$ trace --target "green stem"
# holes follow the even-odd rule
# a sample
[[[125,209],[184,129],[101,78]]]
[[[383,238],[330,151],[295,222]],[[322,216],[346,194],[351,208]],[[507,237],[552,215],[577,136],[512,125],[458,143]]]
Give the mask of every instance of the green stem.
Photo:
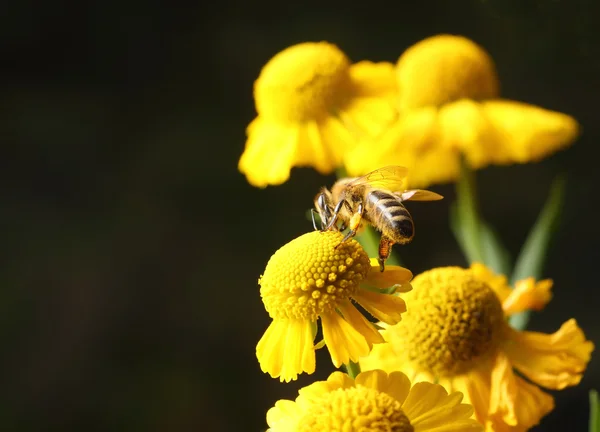
[[[344,364],[347,373],[351,378],[355,379],[357,375],[361,372],[360,365],[351,361],[347,364]]]
[[[467,259],[470,263],[477,262],[483,262],[483,256],[480,238],[480,223],[477,198],[475,174],[463,159],[461,162],[461,171],[459,180],[456,185],[457,202],[460,228],[460,233],[463,242],[459,242]]]

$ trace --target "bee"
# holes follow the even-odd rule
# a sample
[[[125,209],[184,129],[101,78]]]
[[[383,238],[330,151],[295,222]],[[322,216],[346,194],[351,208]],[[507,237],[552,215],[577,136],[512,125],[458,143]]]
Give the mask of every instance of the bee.
[[[349,228],[340,244],[354,237],[364,221],[370,224],[382,233],[378,250],[380,271],[384,272],[385,262],[391,253],[393,244],[407,244],[413,239],[415,232],[413,218],[402,203],[409,200],[418,201],[431,201],[443,199],[441,195],[430,191],[417,189],[405,190],[404,185],[408,172],[407,168],[399,166],[387,166],[371,172],[361,177],[340,179],[329,189],[323,187],[314,199],[315,208],[321,219],[321,231],[336,229],[342,231]],[[313,211],[313,226],[317,229],[315,220]],[[336,226],[339,218],[341,225]]]

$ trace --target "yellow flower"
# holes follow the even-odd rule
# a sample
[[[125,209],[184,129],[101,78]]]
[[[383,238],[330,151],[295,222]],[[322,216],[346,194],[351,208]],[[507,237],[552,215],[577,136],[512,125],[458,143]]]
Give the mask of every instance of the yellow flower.
[[[477,419],[486,426],[486,431],[525,431],[537,424],[554,406],[553,398],[532,383],[555,390],[578,384],[590,358],[593,346],[573,319],[567,320],[555,334],[513,330],[504,319],[509,315],[532,307],[541,309],[550,299],[551,280],[535,283],[531,278],[519,283],[512,291],[503,276],[495,275],[481,264],[474,264],[469,270],[456,267],[436,268],[416,276],[412,282],[414,290],[404,297],[410,306],[401,323],[387,327],[381,332],[388,343],[375,346],[371,353],[359,361],[363,370],[380,369],[388,371],[403,370],[413,382],[436,380],[449,391],[464,392],[466,401],[473,405]],[[514,373],[513,367],[526,379]]]
[[[350,176],[362,175],[382,165],[395,164],[406,166],[414,176],[408,179],[409,187],[425,187],[431,184],[457,180],[459,173],[459,162],[462,154],[472,168],[479,169],[491,164],[503,165],[538,161],[573,143],[579,132],[578,122],[568,115],[519,102],[499,99],[499,86],[496,71],[492,60],[485,50],[467,38],[450,35],[438,35],[423,40],[406,50],[400,57],[396,65],[399,117],[387,131],[375,139],[365,137],[360,145],[347,152],[344,162]]]
[[[238,167],[252,185],[260,187],[281,184],[288,179],[292,167],[311,166],[325,175],[341,166],[343,153],[355,145],[357,139],[366,134],[378,134],[384,126],[393,120],[396,115],[393,99],[396,91],[393,63],[374,63],[366,61],[352,64],[346,55],[335,45],[325,42],[308,42],[291,46],[275,55],[263,68],[254,86],[254,96],[258,116],[248,125],[246,148],[239,161]]]
[[[321,319],[324,342],[328,347],[333,363],[337,367],[366,355],[370,352],[374,343],[382,343],[383,339],[375,327],[356,309],[351,300],[355,300],[368,312],[378,319],[389,324],[395,324],[401,320],[401,314],[406,311],[405,302],[400,297],[383,293],[378,290],[397,285],[396,292],[409,292],[412,274],[409,270],[396,266],[387,266],[385,272],[380,273],[377,259],[371,261],[358,242],[352,240],[339,244],[343,237],[342,233],[314,231],[298,237],[282,247],[271,257],[260,281],[262,299],[268,313],[273,320],[256,347],[256,353],[262,370],[283,381],[295,380],[301,372],[313,373],[315,369],[315,351],[314,340],[317,327],[317,319]]]
[[[412,386],[407,376],[400,372],[385,373],[381,369],[360,373],[355,380],[340,371],[332,373],[326,381],[316,382],[299,390],[299,395],[295,401],[287,400],[279,400],[267,413],[268,432],[332,432],[336,431],[405,432],[449,432],[453,431],[472,432],[483,431],[482,425],[470,418],[473,412],[472,406],[461,403],[463,395],[458,392],[448,394],[442,386],[424,382]]]

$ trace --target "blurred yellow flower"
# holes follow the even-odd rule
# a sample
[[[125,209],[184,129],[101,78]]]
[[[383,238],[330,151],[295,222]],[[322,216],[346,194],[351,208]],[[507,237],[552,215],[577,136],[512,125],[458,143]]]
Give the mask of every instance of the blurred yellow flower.
[[[482,425],[470,418],[473,412],[472,407],[461,402],[463,396],[458,391],[448,394],[442,386],[424,382],[412,386],[407,376],[400,372],[386,373],[380,370],[376,370],[360,373],[355,380],[340,371],[332,373],[326,381],[316,382],[299,390],[299,395],[295,401],[287,400],[279,400],[267,413],[268,432],[335,432],[339,431],[402,432],[450,432],[454,431],[469,432],[483,431]]]
[[[528,381],[555,390],[578,384],[590,358],[594,345],[588,341],[574,319],[567,320],[555,334],[513,330],[504,319],[511,314],[531,308],[542,308],[550,299],[551,281],[547,280],[536,283],[531,279],[522,282],[513,290],[507,285],[505,277],[496,275],[481,264],[475,264],[469,269],[454,267],[436,268],[416,276],[412,282],[414,290],[404,297],[410,306],[401,323],[387,327],[381,332],[388,343],[375,346],[369,355],[360,360],[361,370],[382,369],[389,372],[403,370],[413,382],[436,380],[449,391],[462,391],[465,395],[465,400],[473,405],[477,419],[486,426],[486,431],[525,431],[537,424],[554,406],[553,397]],[[513,367],[527,380],[514,373]]]
[[[401,55],[396,66],[399,118],[380,136],[375,138],[365,137],[360,144],[346,153],[344,162],[349,175],[357,177],[384,165],[395,164],[406,166],[414,176],[408,179],[410,187],[426,187],[431,184],[452,181],[458,178],[460,157],[464,156],[471,168],[479,169],[491,164],[499,165],[537,161],[573,143],[579,132],[579,125],[575,119],[565,114],[518,102],[499,99],[499,85],[493,61],[484,49],[465,37],[449,35],[437,35],[418,42]]]
[[[410,282],[412,274],[409,270],[396,266],[387,266],[385,272],[381,273],[376,259],[371,260],[358,242],[352,240],[339,244],[343,237],[342,233],[314,231],[300,236],[282,247],[271,257],[259,281],[262,299],[268,313],[273,320],[256,347],[256,353],[262,370],[283,381],[295,380],[301,372],[313,373],[315,369],[315,351],[314,340],[317,329],[317,319],[321,319],[324,342],[328,347],[334,366],[339,367],[368,354],[375,343],[382,343],[383,339],[373,324],[358,311],[351,300],[355,301],[376,318],[388,324],[395,324],[401,320],[401,314],[406,311],[406,304],[400,297],[383,293],[379,291],[397,285],[396,292],[406,292],[411,289]]]
[[[396,93],[396,84],[393,63],[374,63],[366,61],[352,64],[346,55],[335,45],[325,42],[306,42],[289,47],[275,55],[263,68],[254,85],[254,97],[258,115],[247,128],[247,143],[237,166],[252,185],[260,187],[281,184],[288,179],[292,167],[311,166],[325,175],[342,165],[342,155],[355,145],[357,140],[362,136],[379,133],[396,115],[393,99]]]

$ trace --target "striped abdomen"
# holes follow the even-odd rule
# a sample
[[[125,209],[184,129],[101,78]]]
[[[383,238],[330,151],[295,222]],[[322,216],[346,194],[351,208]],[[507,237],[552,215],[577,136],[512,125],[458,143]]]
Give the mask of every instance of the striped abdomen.
[[[393,242],[403,244],[410,242],[414,235],[414,224],[411,216],[398,197],[390,193],[383,191],[375,190],[368,193],[366,201],[366,214],[371,223],[385,235],[389,237]]]

